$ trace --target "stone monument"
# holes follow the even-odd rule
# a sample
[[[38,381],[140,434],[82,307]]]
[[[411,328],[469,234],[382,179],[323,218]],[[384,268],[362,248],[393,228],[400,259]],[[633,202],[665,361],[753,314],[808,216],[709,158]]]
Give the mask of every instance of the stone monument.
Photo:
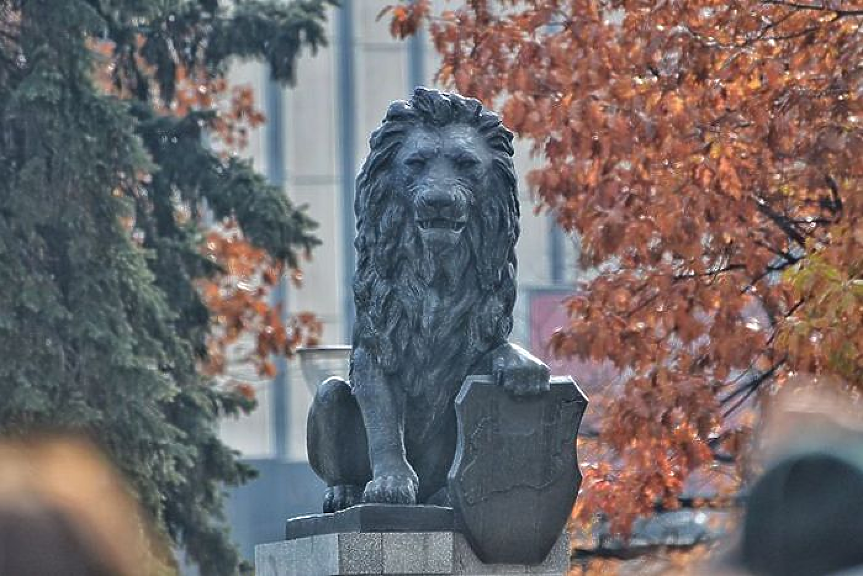
[[[287,521],[286,541],[256,547],[256,565],[259,576],[369,574],[566,574],[569,557],[568,537],[563,531],[580,483],[574,442],[587,400],[571,378],[550,378],[548,366],[508,340],[517,288],[515,245],[519,235],[519,209],[511,134],[496,115],[475,100],[418,87],[410,100],[391,103],[383,123],[370,137],[370,152],[356,181],[357,267],[354,283],[356,315],[349,381],[332,377],[319,386],[308,419],[308,453],[311,466],[327,485],[320,514]]]

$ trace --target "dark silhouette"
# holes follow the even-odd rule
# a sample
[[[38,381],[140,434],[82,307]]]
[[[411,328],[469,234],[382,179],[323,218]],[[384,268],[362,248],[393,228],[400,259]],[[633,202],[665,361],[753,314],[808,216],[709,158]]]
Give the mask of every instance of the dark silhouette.
[[[487,374],[516,396],[549,391],[549,367],[507,340],[512,328],[512,314],[516,293],[516,244],[519,234],[519,207],[512,155],[512,133],[502,125],[499,117],[475,100],[418,87],[411,100],[392,103],[381,126],[370,137],[370,153],[357,180],[356,200],[358,265],[354,285],[357,320],[354,332],[350,382],[332,378],[320,386],[309,416],[308,444],[310,464],[328,485],[323,507],[328,513],[362,502],[451,504],[446,482],[456,448],[455,398],[468,374]]]
[[[768,576],[820,576],[863,566],[863,449],[857,441],[829,446],[812,447],[787,456],[768,469],[754,485],[749,498],[739,551],[738,564],[754,574]]]

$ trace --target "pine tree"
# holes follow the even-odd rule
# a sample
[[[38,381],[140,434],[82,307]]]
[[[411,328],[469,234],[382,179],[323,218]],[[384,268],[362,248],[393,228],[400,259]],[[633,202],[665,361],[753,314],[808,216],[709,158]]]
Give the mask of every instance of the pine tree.
[[[205,202],[218,218],[233,218],[251,243],[294,268],[299,254],[315,245],[312,221],[244,162],[219,156],[203,144],[203,135],[219,121],[215,110],[199,107],[181,116],[169,112],[184,73],[222,79],[230,57],[265,58],[276,80],[293,82],[296,59],[304,46],[313,50],[324,43],[325,0],[238,0],[229,7],[217,0],[0,0],[0,397],[0,432],[11,435],[46,427],[86,431],[96,437],[128,479],[157,526],[208,575],[235,574],[239,559],[222,521],[223,486],[242,483],[254,474],[216,435],[217,418],[250,409],[253,402],[236,391],[216,388],[201,372],[211,320],[194,282],[220,271],[199,252],[203,234],[197,216]],[[94,79],[97,43],[110,45],[112,95],[99,87]]]

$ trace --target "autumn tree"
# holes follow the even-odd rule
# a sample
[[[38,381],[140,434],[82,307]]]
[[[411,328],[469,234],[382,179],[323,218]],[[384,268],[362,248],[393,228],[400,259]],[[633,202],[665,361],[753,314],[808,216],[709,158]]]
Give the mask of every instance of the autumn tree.
[[[231,58],[262,58],[277,81],[292,82],[300,50],[322,46],[327,0],[239,0],[230,4],[209,0],[0,0],[0,357],[0,432],[11,436],[46,427],[87,431],[105,447],[160,530],[208,575],[236,574],[239,559],[222,522],[223,486],[244,482],[252,473],[217,436],[216,419],[250,409],[254,403],[241,388],[216,387],[208,374],[219,369],[212,359],[242,329],[256,329],[258,317],[273,313],[250,298],[231,299],[250,291],[259,301],[282,272],[296,270],[300,258],[317,243],[310,218],[236,155],[218,153],[205,144],[205,134],[229,146],[243,139],[243,130],[261,120],[245,92],[226,86],[224,79]],[[297,334],[271,319],[258,332],[261,355],[289,350]],[[201,225],[204,212],[212,213],[220,232],[216,238]],[[236,281],[244,275],[255,281],[251,288]],[[239,245],[256,252],[244,259]],[[261,342],[260,335],[282,332]]]
[[[680,492],[691,477],[714,470],[718,458],[738,462],[749,421],[738,413],[741,406],[762,403],[793,371],[838,375],[859,393],[863,383],[863,104],[863,5],[842,1],[747,0],[671,2],[611,0],[470,0],[436,12],[428,0],[418,0],[389,7],[392,32],[401,38],[426,25],[442,60],[437,81],[502,110],[505,123],[530,144],[543,163],[527,176],[538,201],[567,230],[581,236],[584,263],[601,271],[566,302],[571,319],[552,340],[555,354],[613,362],[622,379],[593,410],[601,411],[600,456],[586,464],[579,513],[584,520],[601,511],[623,532],[635,516],[680,504]]]

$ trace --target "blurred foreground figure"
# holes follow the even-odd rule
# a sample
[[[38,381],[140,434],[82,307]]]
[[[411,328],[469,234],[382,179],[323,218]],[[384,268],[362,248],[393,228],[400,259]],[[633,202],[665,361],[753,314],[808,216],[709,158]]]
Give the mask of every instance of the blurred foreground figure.
[[[728,565],[759,576],[863,576],[863,422],[855,396],[840,385],[811,378],[806,381],[791,382],[779,395],[766,415],[760,449],[763,460],[769,462],[765,471],[751,488],[739,544],[728,558]]]
[[[82,441],[63,438],[0,442],[0,576],[140,576],[158,573],[168,565],[151,556],[150,538],[133,499],[111,467],[88,445]]]
[[[743,529],[740,553],[742,564],[755,574],[791,576],[824,576],[857,567],[863,571],[863,446],[857,445],[811,448],[783,459],[766,472],[752,488]]]

